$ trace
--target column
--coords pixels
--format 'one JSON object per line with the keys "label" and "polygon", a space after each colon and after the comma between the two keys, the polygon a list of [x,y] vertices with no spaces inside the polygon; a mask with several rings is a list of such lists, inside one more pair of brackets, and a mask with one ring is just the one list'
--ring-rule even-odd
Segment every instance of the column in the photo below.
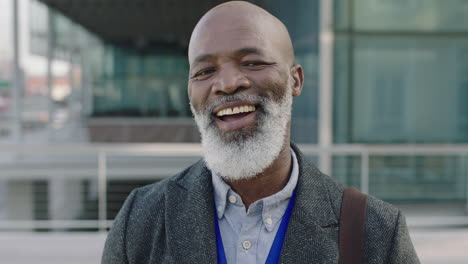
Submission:
{"label": "column", "polygon": [[333,51],[334,47],[333,36],[333,1],[327,0],[320,0],[320,34],[319,39],[320,43],[319,58],[320,63],[319,80],[319,136],[318,142],[321,149],[319,164],[320,169],[327,174],[332,174],[331,152],[327,152],[333,143],[333,83]]}

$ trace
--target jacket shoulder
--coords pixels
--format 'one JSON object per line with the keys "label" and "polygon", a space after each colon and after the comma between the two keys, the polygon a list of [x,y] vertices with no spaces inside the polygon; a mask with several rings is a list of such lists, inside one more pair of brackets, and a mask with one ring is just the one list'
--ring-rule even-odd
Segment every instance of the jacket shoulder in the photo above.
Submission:
{"label": "jacket shoulder", "polygon": [[[365,239],[364,256],[367,263],[419,263],[417,255],[412,244],[403,214],[398,208],[371,195],[368,195],[365,225]],[[344,187],[333,179],[329,179],[325,178],[326,185],[333,204],[333,208],[335,212],[341,220],[341,204]]]}
{"label": "jacket shoulder", "polygon": [[[418,259],[411,241],[403,214],[398,208],[371,195],[368,195],[365,225],[365,250],[364,255],[367,263],[419,263]],[[332,205],[332,208],[339,222],[341,219],[341,208],[343,192],[345,187],[334,178],[326,175],[320,172],[316,168],[315,176],[320,179],[322,188],[326,190]]]}
{"label": "jacket shoulder", "polygon": [[102,259],[102,263],[148,263],[152,260],[162,261],[166,256],[164,251],[153,251],[152,244],[165,245],[167,241],[165,230],[166,226],[165,220],[169,204],[167,200],[168,194],[176,192],[184,193],[182,183],[187,180],[194,171],[193,170],[200,166],[200,161],[175,175],[162,180],[158,182],[134,189],[127,198],[115,219],[106,241]]}
{"label": "jacket shoulder", "polygon": [[410,238],[405,218],[400,210],[394,206],[369,195],[367,207],[367,217],[365,229],[366,239],[365,256],[369,263],[419,263],[419,261]]}

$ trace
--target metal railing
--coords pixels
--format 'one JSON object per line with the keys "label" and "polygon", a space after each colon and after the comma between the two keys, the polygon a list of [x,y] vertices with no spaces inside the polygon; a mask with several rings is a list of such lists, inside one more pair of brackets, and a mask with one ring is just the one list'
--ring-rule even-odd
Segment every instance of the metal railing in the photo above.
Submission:
{"label": "metal railing", "polygon": [[[72,219],[64,220],[59,219],[43,220],[19,219],[8,219],[0,220],[0,230],[27,229],[42,229],[93,228],[104,231],[108,229],[112,223],[108,218],[108,207],[109,203],[107,195],[109,179],[116,177],[120,179],[132,180],[131,174],[145,175],[149,179],[155,179],[152,162],[148,162],[146,169],[138,166],[113,169],[109,168],[109,159],[116,157],[158,157],[162,158],[191,157],[201,157],[201,148],[199,144],[170,144],[102,144],[58,145],[0,145],[0,157],[5,158],[0,161],[0,166],[11,166],[0,174],[0,180],[7,181],[22,179],[27,180],[41,179],[47,181],[55,179],[73,179],[77,177],[83,177],[97,181],[97,209],[98,213],[96,219],[77,220]],[[464,180],[459,184],[464,184],[465,206],[468,210],[468,179],[467,170],[468,144],[458,145],[335,145],[330,148],[321,148],[315,145],[299,145],[300,149],[308,156],[315,156],[319,158],[352,155],[360,158],[359,171],[359,185],[362,192],[369,193],[371,175],[371,158],[395,156],[420,156],[429,157],[434,156],[451,157],[455,156],[461,158],[463,167],[459,170]],[[88,168],[86,164],[57,171],[52,168],[38,168],[42,161],[36,161],[34,166],[25,166],[23,160],[30,155],[43,158],[49,155],[53,158],[62,155],[87,156],[95,160],[96,168]],[[462,215],[452,217],[443,223],[457,225],[468,225],[468,218]],[[408,223],[430,225],[428,217],[420,218],[416,217]],[[164,170],[160,174],[164,177],[184,168],[183,167]],[[109,176],[118,174],[121,169],[125,171],[119,176]],[[55,160],[56,165],[61,161]]]}

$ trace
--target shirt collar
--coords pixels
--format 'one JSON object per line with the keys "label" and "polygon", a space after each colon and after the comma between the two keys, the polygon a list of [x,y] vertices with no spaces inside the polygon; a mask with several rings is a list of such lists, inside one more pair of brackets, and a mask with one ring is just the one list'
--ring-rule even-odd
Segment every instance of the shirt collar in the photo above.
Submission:
{"label": "shirt collar", "polygon": [[212,171],[211,170],[212,176],[212,182],[214,190],[214,195],[216,208],[218,219],[221,219],[224,215],[225,210],[227,201],[227,198],[229,190],[231,190],[230,186],[226,183],[222,179],[216,172]]}
{"label": "shirt collar", "polygon": [[[272,231],[274,227],[282,217],[286,208],[288,203],[284,201],[289,201],[297,184],[299,171],[299,167],[296,155],[293,149],[291,149],[292,170],[288,182],[284,188],[278,192],[253,203],[249,209],[257,207],[262,204],[262,219],[264,223],[270,223],[265,225],[268,231]],[[233,191],[229,185],[215,172],[211,170],[212,176],[212,182],[214,190],[214,195],[218,219],[221,219],[224,215],[226,209],[228,196],[232,196],[236,197],[237,201],[235,204],[242,205],[239,195]],[[274,213],[275,209],[281,206],[281,214]],[[269,217],[272,221],[270,222]]]}

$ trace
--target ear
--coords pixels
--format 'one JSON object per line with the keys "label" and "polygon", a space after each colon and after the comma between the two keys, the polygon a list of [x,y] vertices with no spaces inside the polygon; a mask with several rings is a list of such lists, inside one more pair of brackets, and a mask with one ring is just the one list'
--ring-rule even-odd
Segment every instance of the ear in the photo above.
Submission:
{"label": "ear", "polygon": [[304,80],[303,68],[302,67],[300,64],[296,64],[292,66],[291,70],[291,74],[293,79],[292,94],[294,96],[299,96],[301,93],[303,88]]}

